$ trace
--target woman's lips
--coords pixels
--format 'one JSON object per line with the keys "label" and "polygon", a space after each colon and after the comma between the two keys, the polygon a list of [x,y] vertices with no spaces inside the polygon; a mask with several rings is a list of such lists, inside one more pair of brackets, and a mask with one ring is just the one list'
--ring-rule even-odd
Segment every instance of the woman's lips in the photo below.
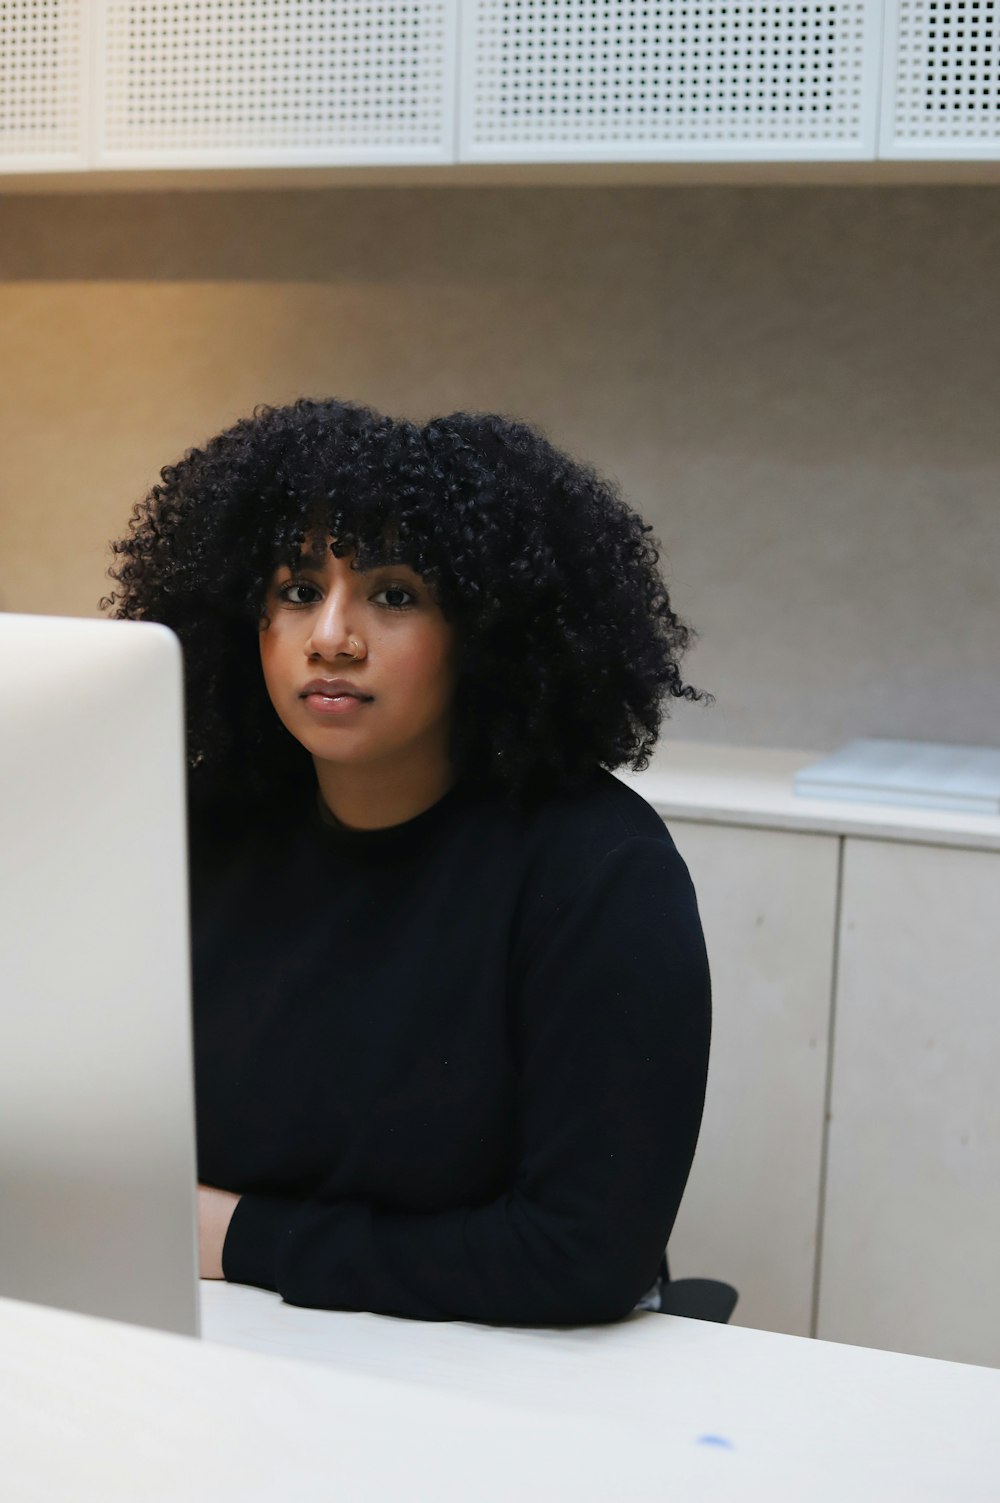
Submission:
{"label": "woman's lips", "polygon": [[328,696],[314,693],[305,696],[303,702],[314,714],[326,718],[348,714],[359,710],[372,701],[368,699],[360,699],[351,695]]}

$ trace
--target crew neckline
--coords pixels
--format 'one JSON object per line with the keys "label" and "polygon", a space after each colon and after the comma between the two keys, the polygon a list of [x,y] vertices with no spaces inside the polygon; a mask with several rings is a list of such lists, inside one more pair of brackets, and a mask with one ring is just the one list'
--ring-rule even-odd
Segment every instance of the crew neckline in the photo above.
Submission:
{"label": "crew neckline", "polygon": [[373,849],[388,845],[397,845],[422,836],[425,832],[438,824],[461,799],[464,787],[459,779],[435,802],[410,819],[388,826],[373,828],[358,828],[345,825],[335,817],[323,800],[321,789],[317,784],[314,807],[316,820],[326,838],[354,849]]}

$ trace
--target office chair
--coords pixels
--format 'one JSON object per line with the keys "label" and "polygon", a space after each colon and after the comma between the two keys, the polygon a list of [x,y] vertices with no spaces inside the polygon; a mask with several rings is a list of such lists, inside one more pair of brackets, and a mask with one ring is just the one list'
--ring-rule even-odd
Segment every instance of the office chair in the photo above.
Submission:
{"label": "office chair", "polygon": [[723,1281],[701,1278],[686,1278],[674,1281],[670,1277],[666,1250],[662,1258],[655,1287],[659,1295],[659,1306],[650,1306],[661,1313],[727,1324],[739,1299],[736,1289]]}

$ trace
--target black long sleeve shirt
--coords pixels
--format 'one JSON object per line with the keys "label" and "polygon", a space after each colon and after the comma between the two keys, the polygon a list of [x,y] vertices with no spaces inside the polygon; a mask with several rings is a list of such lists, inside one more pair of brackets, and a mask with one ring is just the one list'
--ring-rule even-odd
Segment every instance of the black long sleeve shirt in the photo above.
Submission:
{"label": "black long sleeve shirt", "polygon": [[692,1162],[704,1100],[710,1029],[710,978],[696,896],[685,864],[656,810],[612,774],[599,769],[585,793],[553,797],[533,813],[519,816],[459,783],[416,818],[381,830],[353,830],[336,822],[318,794],[307,815],[276,835],[247,831],[227,844],[192,841],[190,868],[198,1168],[200,1181],[241,1194],[225,1239],[221,1263],[226,1279],[275,1290],[293,1305],[511,1325],[586,1324],[622,1318],[654,1282]]}

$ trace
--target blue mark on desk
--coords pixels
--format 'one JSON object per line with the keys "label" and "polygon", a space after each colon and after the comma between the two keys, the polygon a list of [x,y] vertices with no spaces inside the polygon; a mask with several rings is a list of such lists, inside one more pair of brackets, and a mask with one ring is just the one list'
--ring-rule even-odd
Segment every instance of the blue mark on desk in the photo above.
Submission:
{"label": "blue mark on desk", "polygon": [[733,1443],[727,1438],[723,1436],[714,1434],[705,1434],[698,1437],[698,1443],[704,1445],[726,1449],[733,1449]]}

